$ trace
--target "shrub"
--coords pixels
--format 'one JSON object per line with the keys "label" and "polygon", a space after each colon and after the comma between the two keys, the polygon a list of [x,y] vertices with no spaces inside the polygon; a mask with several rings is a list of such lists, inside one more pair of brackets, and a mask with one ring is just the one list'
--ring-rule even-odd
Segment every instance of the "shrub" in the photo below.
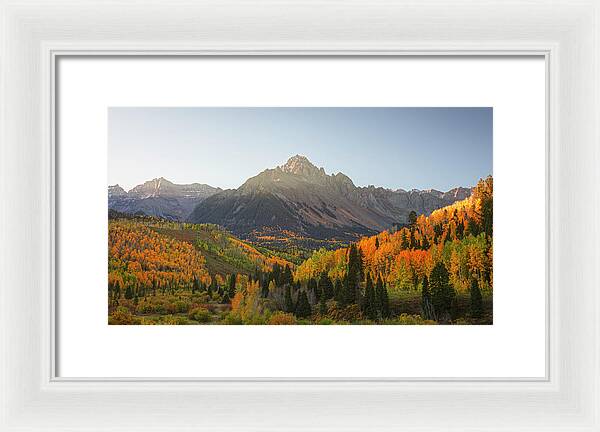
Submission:
{"label": "shrub", "polygon": [[138,321],[131,313],[126,307],[120,306],[109,316],[108,323],[112,325],[127,325],[138,324]]}
{"label": "shrub", "polygon": [[395,318],[383,321],[383,324],[392,325],[434,325],[438,323],[432,320],[428,320],[423,318],[419,315],[411,315],[404,313]]}
{"label": "shrub", "polygon": [[164,311],[163,313],[173,314],[176,313],[176,309],[175,304],[174,302],[165,302],[167,303],[163,303]]}
{"label": "shrub", "polygon": [[358,305],[354,304],[344,307],[337,307],[333,301],[329,306],[327,316],[335,321],[342,321],[355,322],[362,321],[364,317]]}
{"label": "shrub", "polygon": [[196,307],[191,310],[188,314],[189,319],[197,321],[201,323],[206,323],[211,321],[211,314],[208,309],[207,309],[203,307]]}
{"label": "shrub", "polygon": [[185,325],[190,324],[190,322],[187,318],[182,316],[167,315],[160,317],[160,319],[159,324],[168,325]]}
{"label": "shrub", "polygon": [[189,303],[182,300],[179,300],[174,303],[175,312],[180,313],[187,313],[190,307],[190,305]]}
{"label": "shrub", "polygon": [[240,316],[234,312],[231,312],[224,316],[223,323],[229,325],[240,325],[244,324]]}
{"label": "shrub", "polygon": [[140,324],[143,325],[157,325],[159,324],[159,320],[157,318],[147,317],[142,317],[140,320]]}
{"label": "shrub", "polygon": [[268,324],[273,325],[293,325],[297,323],[296,318],[293,314],[284,312],[275,312],[271,317],[268,322]]}
{"label": "shrub", "polygon": [[136,313],[139,314],[146,314],[153,313],[155,309],[152,304],[146,301],[142,301],[137,305],[136,309]]}

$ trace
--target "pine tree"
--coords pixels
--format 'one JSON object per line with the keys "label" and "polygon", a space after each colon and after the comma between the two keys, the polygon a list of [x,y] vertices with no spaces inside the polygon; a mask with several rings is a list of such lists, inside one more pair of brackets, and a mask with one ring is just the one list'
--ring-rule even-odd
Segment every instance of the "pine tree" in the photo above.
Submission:
{"label": "pine tree", "polygon": [[326,300],[331,299],[334,295],[332,282],[327,273],[325,271],[321,273],[318,285],[319,290],[322,296]]}
{"label": "pine tree", "polygon": [[431,291],[432,302],[437,319],[441,322],[446,322],[450,321],[450,313],[455,294],[454,290],[449,281],[449,274],[443,262],[438,262],[434,267],[431,273],[429,282]]}
{"label": "pine tree", "polygon": [[264,277],[262,280],[261,289],[261,297],[266,298],[269,296],[269,281],[268,277]]}
{"label": "pine tree", "polygon": [[[358,279],[359,283],[365,279],[364,262],[364,258],[362,250],[357,246],[356,248],[357,254]],[[359,292],[358,287],[357,285],[357,292]]]}
{"label": "pine tree", "polygon": [[257,268],[255,268],[253,280],[256,281],[262,281],[262,275],[260,271],[257,266]]}
{"label": "pine tree", "polygon": [[386,285],[382,283],[382,304],[381,313],[383,318],[389,318],[390,316],[390,310],[389,297]]}
{"label": "pine tree", "polygon": [[473,277],[471,278],[470,293],[470,300],[471,316],[474,318],[481,318],[483,314],[482,296],[477,279]]}
{"label": "pine tree", "polygon": [[230,275],[229,282],[228,294],[230,298],[233,298],[234,294],[235,296],[236,288],[236,279],[237,277],[235,273],[234,273]]}
{"label": "pine tree", "polygon": [[369,273],[367,276],[366,281],[365,296],[363,306],[363,312],[368,319],[373,320],[377,319],[377,311],[376,306],[375,295],[371,278]]}
{"label": "pine tree", "polygon": [[336,279],[334,286],[334,300],[338,303],[336,304],[341,305],[343,302],[344,290],[344,286],[345,284],[340,279]]}
{"label": "pine tree", "polygon": [[473,191],[473,196],[480,199],[480,208],[481,230],[485,233],[487,237],[491,238],[493,233],[493,182],[492,177],[488,177],[484,180],[480,180]]}
{"label": "pine tree", "polygon": [[281,267],[276,263],[274,264],[273,265],[273,270],[271,270],[271,280],[275,282],[275,286],[281,286]]}
{"label": "pine tree", "polygon": [[434,241],[433,239],[434,244],[438,244],[439,240],[443,233],[443,227],[441,224],[437,224],[433,226],[434,232]]}
{"label": "pine tree", "polygon": [[456,235],[457,239],[462,240],[462,237],[463,239],[465,229],[464,222],[461,220],[456,226]]}
{"label": "pine tree", "polygon": [[292,284],[293,282],[293,277],[290,266],[288,265],[286,265],[283,273],[282,280],[282,284]]}
{"label": "pine tree", "polygon": [[291,289],[290,285],[286,285],[285,289],[284,304],[285,312],[290,312],[290,313],[294,311],[294,305],[291,294]]}
{"label": "pine tree", "polygon": [[312,312],[310,304],[308,300],[306,292],[304,290],[299,293],[295,313],[296,316],[300,318],[306,318],[311,316]]}
{"label": "pine tree", "polygon": [[325,296],[322,296],[319,303],[319,312],[322,316],[323,315],[327,314],[327,306]]}
{"label": "pine tree", "polygon": [[376,282],[375,287],[375,304],[377,312],[385,319],[384,308],[384,289],[382,280],[380,275],[379,275]]}
{"label": "pine tree", "polygon": [[321,296],[321,291],[318,286],[317,282],[314,278],[310,278],[307,283],[307,290],[312,293],[313,293],[317,302],[320,300]]}
{"label": "pine tree", "polygon": [[361,267],[361,261],[358,249],[355,244],[352,244],[349,249],[348,258],[348,268],[344,286],[343,304],[346,305],[356,303],[358,298],[357,294],[359,286]]}
{"label": "pine tree", "polygon": [[133,290],[130,284],[126,287],[125,294],[125,299],[131,299],[134,297]]}
{"label": "pine tree", "polygon": [[429,290],[429,285],[427,276],[424,276],[422,284],[422,288],[421,305],[422,315],[424,319],[432,320],[436,320],[435,313],[433,307],[431,298],[431,294]]}
{"label": "pine tree", "polygon": [[401,243],[401,249],[405,250],[409,248],[409,245],[406,233],[407,232],[406,229],[404,229],[402,230]]}
{"label": "pine tree", "polygon": [[229,295],[228,291],[225,291],[225,292],[222,299],[222,303],[226,304],[229,303],[230,303],[231,299]]}
{"label": "pine tree", "polygon": [[417,215],[415,211],[411,211],[408,216],[408,220],[410,227],[414,227],[416,225],[417,219]]}

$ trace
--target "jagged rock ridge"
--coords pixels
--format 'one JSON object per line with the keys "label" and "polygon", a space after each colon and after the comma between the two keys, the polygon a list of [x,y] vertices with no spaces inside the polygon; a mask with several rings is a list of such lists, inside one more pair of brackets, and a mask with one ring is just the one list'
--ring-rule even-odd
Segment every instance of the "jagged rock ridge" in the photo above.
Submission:
{"label": "jagged rock ridge", "polygon": [[222,190],[205,184],[194,183],[190,184],[175,184],[161,177],[146,182],[133,188],[127,193],[119,184],[108,187],[108,208],[121,212],[131,214],[142,214],[150,216],[157,216],[173,220],[185,220],[196,206],[205,199]]}
{"label": "jagged rock ridge", "polygon": [[468,197],[471,192],[471,188],[456,188],[446,192],[432,190],[420,191],[391,190],[374,186],[358,187],[343,173],[328,175],[323,168],[318,168],[304,156],[296,155],[288,160],[284,165],[272,169],[268,169],[249,179],[240,188],[222,191],[210,196],[195,208],[187,219],[193,223],[216,223],[243,237],[257,230],[284,230],[303,236],[322,239],[350,239],[388,229],[394,224],[406,222],[410,211],[428,215],[436,209]]}

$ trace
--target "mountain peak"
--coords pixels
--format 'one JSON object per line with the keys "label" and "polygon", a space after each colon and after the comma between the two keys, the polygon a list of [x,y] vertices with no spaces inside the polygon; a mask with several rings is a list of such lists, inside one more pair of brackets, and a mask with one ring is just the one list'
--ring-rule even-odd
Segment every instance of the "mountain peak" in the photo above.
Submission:
{"label": "mountain peak", "polygon": [[309,176],[324,174],[323,168],[319,168],[312,164],[306,156],[300,155],[296,155],[289,158],[287,162],[282,166],[280,167],[283,172],[291,174]]}

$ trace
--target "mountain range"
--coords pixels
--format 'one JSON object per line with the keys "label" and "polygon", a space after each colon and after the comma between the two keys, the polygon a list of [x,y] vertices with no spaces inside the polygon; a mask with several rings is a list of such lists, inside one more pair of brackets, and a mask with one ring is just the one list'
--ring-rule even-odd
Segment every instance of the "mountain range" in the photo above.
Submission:
{"label": "mountain range", "polygon": [[133,188],[127,192],[117,184],[108,187],[108,208],[121,212],[131,214],[142,214],[150,216],[156,216],[172,220],[185,220],[196,206],[211,195],[221,191],[221,189],[204,184],[195,183],[182,185],[175,184],[161,177],[146,182]]}
{"label": "mountain range", "polygon": [[249,179],[239,188],[224,190],[203,184],[177,185],[162,178],[151,180],[127,192],[117,185],[108,187],[109,208],[126,213],[140,213],[196,223],[212,223],[221,225],[240,237],[248,237],[260,232],[287,232],[293,235],[321,239],[351,240],[363,235],[369,235],[389,228],[396,224],[406,224],[410,212],[428,215],[434,210],[471,196],[471,188],[459,187],[443,192],[432,189],[426,190],[393,190],[375,186],[359,187],[344,173],[327,174],[323,168],[318,168],[303,156],[297,155],[290,158],[284,165],[268,169]]}

